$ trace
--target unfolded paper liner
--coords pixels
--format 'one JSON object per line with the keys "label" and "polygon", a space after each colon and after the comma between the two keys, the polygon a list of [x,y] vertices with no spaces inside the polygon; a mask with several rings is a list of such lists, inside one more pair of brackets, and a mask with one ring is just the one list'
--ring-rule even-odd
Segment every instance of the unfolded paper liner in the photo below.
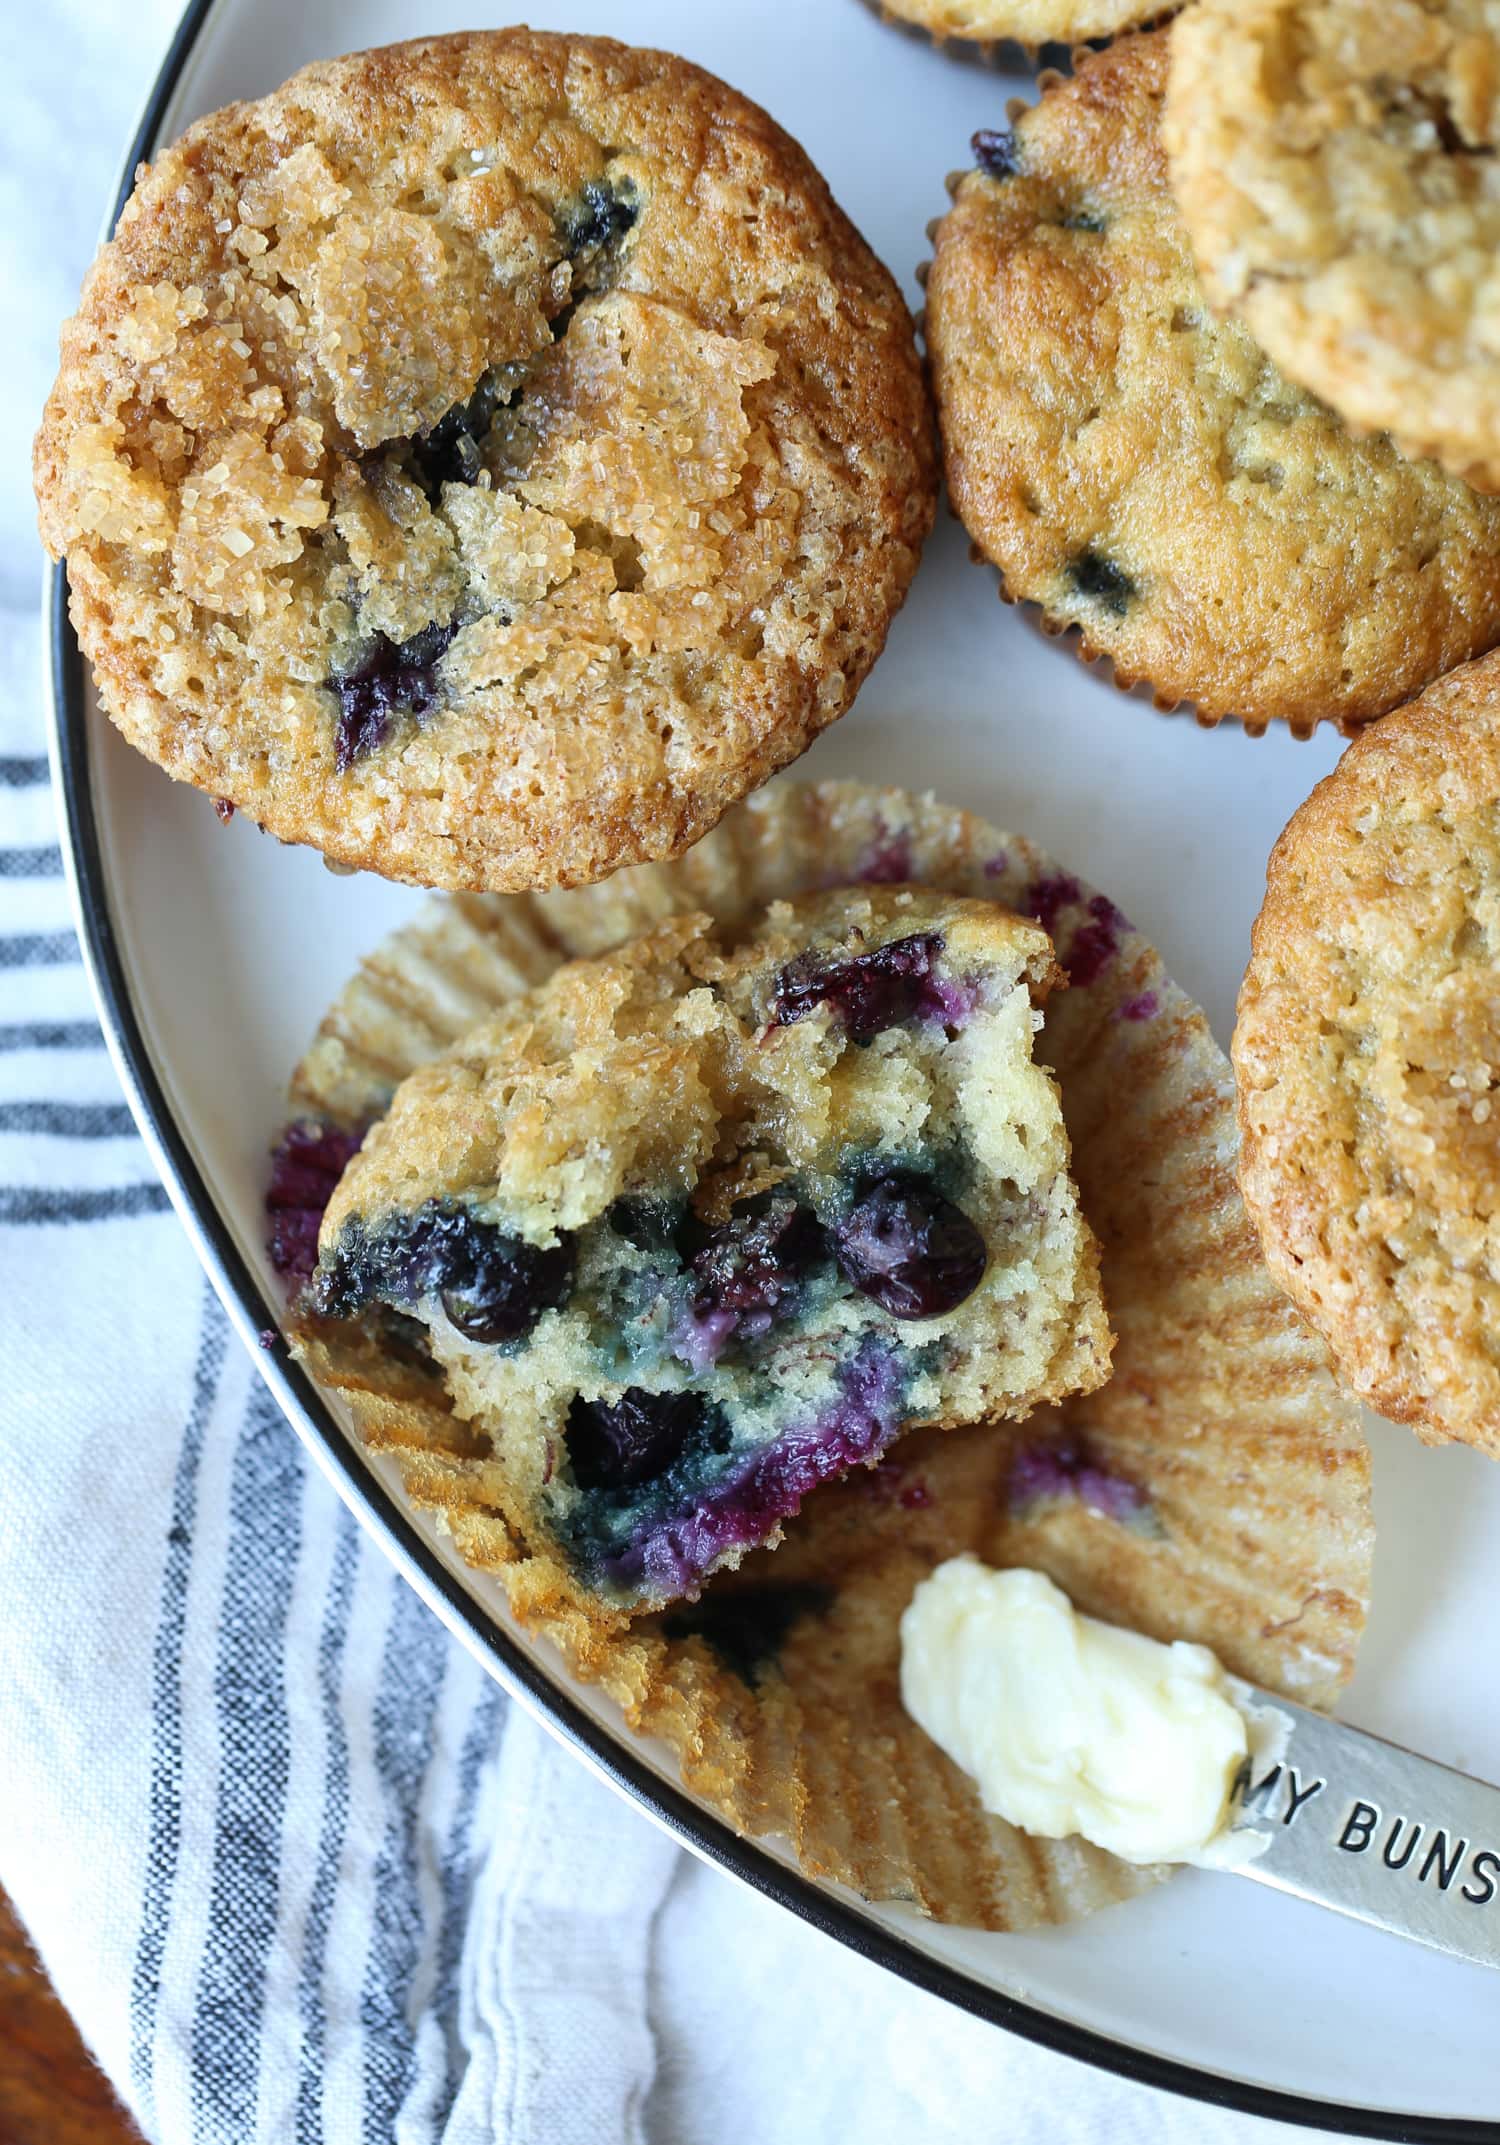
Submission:
{"label": "unfolded paper liner", "polygon": [[778,896],[856,881],[920,882],[1028,911],[1050,927],[1073,982],[1050,1003],[1038,1048],[1058,1073],[1083,1204],[1102,1243],[1106,1303],[1119,1339],[1107,1387],[1022,1424],[909,1434],[880,1469],[814,1493],[777,1548],[714,1580],[697,1606],[605,1632],[559,1607],[485,1495],[483,1441],[450,1414],[441,1385],[339,1328],[303,1327],[298,1344],[314,1377],[346,1402],[368,1444],[395,1454],[411,1501],[437,1514],[464,1558],[498,1577],[519,1620],[556,1642],[574,1672],[617,1698],[631,1726],[671,1746],[686,1784],[743,1833],[788,1835],[804,1868],[873,1898],[907,1900],[936,1919],[1006,1930],[1071,1919],[1139,1890],[1163,1873],[1132,1868],[1080,1841],[1036,1841],[984,1813],[972,1785],[907,1718],[898,1699],[898,1618],[924,1572],[958,1550],[1048,1571],[1082,1608],[1156,1635],[1209,1643],[1233,1672],[1311,1704],[1328,1705],[1351,1672],[1366,1612],[1372,1543],[1367,1454],[1354,1410],[1337,1395],[1318,1344],[1269,1279],[1237,1190],[1232,1075],[1200,1012],[1165,976],[1159,957],[1112,907],[1031,845],[930,800],[861,785],[780,783],[752,798],[679,863],[634,868],[597,887],[539,895],[440,898],[375,950],[332,1007],[292,1086],[300,1113],[356,1127],[382,1112],[394,1084],[498,1003],[572,956],[607,949],[674,908],[699,907],[731,923]]}

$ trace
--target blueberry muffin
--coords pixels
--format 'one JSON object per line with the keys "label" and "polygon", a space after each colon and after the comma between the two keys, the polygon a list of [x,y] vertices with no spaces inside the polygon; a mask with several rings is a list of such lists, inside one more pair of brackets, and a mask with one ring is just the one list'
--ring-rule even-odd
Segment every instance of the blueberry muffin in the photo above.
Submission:
{"label": "blueberry muffin", "polygon": [[1110,37],[1172,12],[1173,0],[867,0],[883,17],[926,32],[937,44],[956,39],[985,48],[1011,43],[1034,55],[1045,44],[1069,45],[1086,40]]}
{"label": "blueberry muffin", "polygon": [[1456,1438],[1500,1458],[1500,1093],[1500,851],[1495,808],[1500,792],[1500,654],[1457,671],[1357,741],[1292,819],[1272,857],[1232,1046],[1240,1092],[1244,1191],[1274,1275],[1329,1343],[1339,1375],[1359,1397],[1434,1443]]}
{"label": "blueberry muffin", "polygon": [[779,1544],[713,1576],[698,1599],[607,1627],[559,1592],[555,1566],[498,1509],[489,1442],[459,1417],[423,1350],[402,1355],[354,1322],[291,1322],[300,1359],[394,1472],[422,1524],[505,1597],[500,1618],[556,1645],[572,1672],[617,1699],[628,1724],[676,1754],[687,1786],[742,1834],[781,1834],[809,1873],[948,1921],[1008,1930],[1078,1918],[1157,1880],[1081,1842],[1037,1841],[986,1815],[972,1786],[904,1715],[899,1696],[899,1619],[918,1579],[955,1553],[1044,1570],[1092,1615],[1213,1646],[1238,1675],[1313,1705],[1329,1705],[1351,1671],[1368,1601],[1371,1545],[1368,1460],[1356,1410],[1335,1388],[1322,1346],[1270,1278],[1235,1183],[1234,1082],[1206,1022],[1111,900],[1028,840],[933,800],[867,784],[776,782],[736,809],[688,856],[572,892],[436,900],[371,951],[337,996],[292,1082],[298,1137],[281,1143],[273,1221],[294,1269],[302,1236],[284,1241],[287,1214],[317,1206],[341,1147],[388,1110],[396,1083],[571,957],[596,957],[680,912],[709,911],[732,939],[754,930],[767,903],[837,883],[917,883],[961,902],[990,901],[1041,920],[1071,981],[1048,999],[1036,1054],[1056,1074],[1082,1205],[1100,1240],[1104,1293],[1116,1339],[1109,1382],[1015,1421],[907,1430],[875,1469],[859,1467],[811,1492]]}
{"label": "blueberry muffin", "polygon": [[1433,455],[1475,487],[1500,491],[1500,180],[1494,158],[1500,143],[1500,8],[1489,0],[1257,0],[1205,0],[1183,18],[1174,35],[1165,132],[1176,192],[1209,297],[1242,319],[1279,365],[1360,428],[1388,430],[1413,456]]}
{"label": "blueberry muffin", "polygon": [[73,619],[111,717],[158,764],[338,862],[437,887],[508,888],[589,882],[632,860],[676,854],[846,708],[881,647],[932,520],[935,481],[929,408],[904,303],[800,149],[757,108],[688,62],[604,40],[512,30],[432,39],[311,66],[270,97],[209,115],[144,170],[70,322],[34,457],[44,539],[68,564]]}
{"label": "blueberry muffin", "polygon": [[1205,722],[1235,715],[1256,732],[1275,719],[1304,734],[1324,719],[1350,725],[1381,714],[1500,637],[1500,508],[1431,463],[1409,463],[1385,437],[1361,439],[1275,367],[1240,324],[1217,321],[1200,287],[1169,186],[1159,133],[1169,33],[1156,30],[1082,57],[1072,79],[1049,78],[1010,131],[976,136],[980,167],[963,179],[936,233],[926,318],[950,494],[975,544],[1001,570],[1006,596],[1039,604],[1048,630],[1077,629],[1084,656],[1111,658],[1117,683],[1149,682],[1161,707],[1189,700]]}
{"label": "blueberry muffin", "polygon": [[533,1545],[552,1545],[580,1599],[625,1612],[696,1595],[708,1574],[778,1532],[815,1484],[880,1458],[905,1425],[1014,1415],[1105,1378],[1109,1351],[1093,1239],[1078,1209],[1055,1084],[1031,1058],[1039,1003],[1058,976],[1046,932],[991,905],[909,893],[850,893],[779,907],[743,946],[726,948],[702,916],[683,915],[612,956],[566,967],[408,1078],[342,1178],[325,1214],[310,1300],[322,1317],[355,1318],[378,1305],[418,1324],[463,1419],[489,1440],[497,1502]]}

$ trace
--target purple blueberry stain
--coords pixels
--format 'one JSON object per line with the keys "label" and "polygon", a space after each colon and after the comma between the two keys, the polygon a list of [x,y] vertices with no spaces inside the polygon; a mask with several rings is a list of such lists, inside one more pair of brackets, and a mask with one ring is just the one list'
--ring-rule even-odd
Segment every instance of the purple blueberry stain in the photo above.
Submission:
{"label": "purple blueberry stain", "polygon": [[1122,1525],[1150,1528],[1154,1517],[1150,1498],[1138,1484],[1104,1466],[1095,1456],[1086,1438],[1078,1432],[1065,1432],[1057,1437],[1020,1446],[1012,1460],[1008,1486],[1011,1509],[1024,1513],[1039,1503],[1074,1499],[1099,1516]]}
{"label": "purple blueberry stain", "polygon": [[827,1004],[839,1015],[853,1043],[867,1045],[878,1033],[915,1019],[935,1020],[947,1026],[959,1025],[973,1008],[972,994],[934,973],[945,942],[940,934],[927,933],[896,940],[832,965],[809,953],[786,965],[777,975],[771,1009],[772,1025],[793,1025]]}
{"label": "purple blueberry stain", "polygon": [[1133,1023],[1144,1023],[1155,1017],[1161,1008],[1157,992],[1148,989],[1122,1002],[1114,1014],[1116,1019]]}
{"label": "purple blueberry stain", "polygon": [[774,1192],[754,1198],[716,1229],[693,1254],[694,1307],[705,1316],[723,1310],[740,1316],[781,1312],[808,1268],[824,1254],[823,1231],[812,1211],[790,1196]]}
{"label": "purple blueberry stain", "polygon": [[598,1561],[606,1584],[628,1596],[653,1595],[662,1601],[695,1596],[706,1574],[725,1553],[762,1543],[780,1522],[792,1516],[812,1489],[882,1455],[900,1431],[906,1374],[893,1351],[868,1340],[840,1375],[838,1396],[805,1423],[789,1428],[687,1503],[639,1522],[623,1546],[605,1552]]}
{"label": "purple blueberry stain", "polygon": [[789,1194],[777,1191],[757,1195],[695,1243],[698,1232],[690,1222],[677,1231],[691,1246],[688,1301],[668,1337],[672,1352],[696,1374],[712,1366],[734,1338],[758,1339],[800,1307],[803,1277],[827,1255],[824,1233],[813,1212]]}
{"label": "purple blueberry stain", "polygon": [[870,1471],[867,1480],[867,1492],[873,1502],[884,1505],[894,1505],[906,1510],[925,1509],[933,1504],[933,1497],[930,1486],[920,1477],[913,1479],[897,1452]]}
{"label": "purple blueberry stain", "polygon": [[931,980],[932,1016],[940,1021],[950,1035],[955,1035],[969,1022],[981,1001],[981,993],[977,985],[949,977],[934,976]]}
{"label": "purple blueberry stain", "polygon": [[696,1375],[711,1369],[741,1328],[741,1318],[729,1309],[700,1309],[696,1301],[691,1301],[671,1328],[668,1337],[668,1346],[672,1354]]}
{"label": "purple blueberry stain", "polygon": [[1064,910],[1083,901],[1083,890],[1079,881],[1069,873],[1050,873],[1034,881],[1020,899],[1021,912],[1037,921],[1049,935],[1055,937],[1058,922]]}
{"label": "purple blueberry stain", "polygon": [[844,1278],[894,1318],[908,1320],[938,1317],[958,1307],[977,1287],[989,1260],[984,1239],[971,1219],[927,1178],[904,1171],[894,1171],[865,1183],[834,1230],[834,1255]]}
{"label": "purple blueberry stain", "polygon": [[1071,983],[1082,989],[1095,982],[1118,954],[1122,937],[1131,929],[1128,922],[1108,897],[1096,894],[1090,897],[1087,906],[1087,919],[1074,931],[1062,959]]}
{"label": "purple blueberry stain", "polygon": [[998,852],[985,861],[983,868],[984,876],[988,879],[997,879],[1006,875],[1010,866],[1010,861],[1006,852]]}
{"label": "purple blueberry stain", "polygon": [[373,646],[352,671],[333,675],[327,684],[340,703],[335,732],[336,767],[341,774],[385,742],[394,717],[402,711],[420,719],[437,707],[439,696],[437,666],[458,632],[457,622],[430,625],[400,644],[380,633]]}
{"label": "purple blueberry stain", "polygon": [[326,1208],[347,1164],[362,1143],[364,1134],[323,1121],[304,1119],[287,1124],[272,1151],[270,1177],[265,1196],[268,1225],[267,1247],[275,1271],[287,1284],[299,1286],[311,1277],[317,1262],[319,1232]]}
{"label": "purple blueberry stain", "polygon": [[914,861],[911,837],[907,831],[889,828],[881,821],[856,870],[856,877],[861,883],[885,885],[907,883],[914,875]]}
{"label": "purple blueberry stain", "polygon": [[[1021,911],[1040,923],[1057,944],[1058,957],[1074,987],[1084,988],[1096,981],[1117,955],[1123,938],[1132,930],[1128,920],[1113,902],[1101,894],[1086,894],[1079,881],[1069,873],[1053,873],[1034,881],[1020,901]],[[1081,906],[1085,914],[1069,933],[1059,935],[1059,923],[1066,910]]]}

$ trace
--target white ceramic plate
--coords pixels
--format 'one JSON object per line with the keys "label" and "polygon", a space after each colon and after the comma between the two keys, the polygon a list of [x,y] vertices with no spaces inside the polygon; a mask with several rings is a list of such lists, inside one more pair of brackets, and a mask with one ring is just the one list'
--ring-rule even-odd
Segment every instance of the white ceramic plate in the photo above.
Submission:
{"label": "white ceramic plate", "polygon": [[[1197,1873],[1075,1928],[1007,1938],[939,1928],[804,1881],[778,1848],[742,1842],[682,1792],[661,1753],[624,1735],[616,1711],[509,1626],[490,1588],[406,1512],[283,1351],[255,1352],[310,1452],[421,1592],[498,1676],[602,1771],[703,1853],[899,1974],[1033,2038],[1147,2081],[1283,2118],[1389,2139],[1500,2139],[1495,1979],[1234,1879]],[[113,1051],[174,1199],[248,1346],[280,1300],[263,1251],[261,1200],[268,1140],[282,1119],[285,1076],[357,958],[422,898],[371,878],[336,879],[307,851],[280,848],[241,820],[224,830],[199,794],[171,785],[127,748],[93,706],[54,585],[56,740],[83,936]],[[1290,811],[1337,757],[1336,740],[1248,739],[1231,724],[1212,734],[1123,697],[996,600],[995,576],[970,564],[958,526],[945,519],[930,545],[911,598],[855,710],[817,745],[799,771],[926,786],[1036,840],[1121,901],[1226,1038],[1268,850]],[[759,100],[806,145],[849,213],[908,288],[973,129],[1003,122],[1006,99],[1031,85],[943,56],[841,0],[533,0],[534,25],[604,32],[684,52]],[[1463,1768],[1500,1780],[1500,1678],[1491,1641],[1493,1570],[1500,1547],[1500,1471],[1467,1452],[1423,1453],[1407,1433],[1374,1423],[1379,1548],[1374,1619],[1345,1711],[1350,1719]],[[404,36],[508,19],[483,4],[439,19],[414,0],[194,0],[167,61],[125,168],[208,107],[270,89],[307,60]]]}

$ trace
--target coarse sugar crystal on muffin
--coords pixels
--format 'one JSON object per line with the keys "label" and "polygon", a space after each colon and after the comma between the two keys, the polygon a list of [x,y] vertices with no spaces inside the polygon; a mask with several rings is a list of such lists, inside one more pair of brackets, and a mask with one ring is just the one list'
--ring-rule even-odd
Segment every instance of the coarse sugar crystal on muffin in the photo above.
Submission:
{"label": "coarse sugar crystal on muffin", "polygon": [[1435,1443],[1459,1439],[1500,1458],[1500,836],[1500,654],[1456,671],[1357,740],[1292,819],[1273,853],[1232,1042],[1243,1139],[1242,1184],[1273,1274],[1328,1343],[1340,1378],[1362,1399]]}
{"label": "coarse sugar crystal on muffin", "polygon": [[740,947],[722,947],[703,916],[684,915],[613,955],[565,968],[405,1081],[341,1179],[324,1219],[309,1302],[322,1317],[355,1318],[383,1307],[420,1323],[461,1419],[488,1439],[496,1499],[533,1545],[557,1559],[566,1591],[607,1613],[695,1597],[707,1575],[778,1533],[815,1484],[879,1459],[905,1426],[1013,1416],[1104,1380],[1110,1355],[1093,1238],[1078,1209],[1055,1082],[1031,1057],[1040,1001],[1059,976],[1045,931],[990,904],[903,891],[837,893],[781,908]]}
{"label": "coarse sugar crystal on muffin", "polygon": [[798,146],[755,106],[689,62],[610,41],[514,30],[430,39],[315,65],[266,98],[210,114],[146,168],[87,280],[35,447],[45,541],[67,559],[73,620],[110,715],[160,765],[335,861],[438,887],[511,888],[589,882],[628,862],[677,854],[850,704],[904,595],[933,515],[936,456],[911,321],[899,294]]}
{"label": "coarse sugar crystal on muffin", "polygon": [[1117,683],[1149,682],[1160,706],[1190,701],[1205,722],[1233,715],[1258,732],[1277,719],[1303,734],[1325,719],[1349,726],[1382,714],[1500,637],[1500,507],[1430,462],[1407,461],[1386,437],[1355,438],[1330,410],[1283,376],[1240,324],[1217,320],[1199,284],[1168,182],[1159,129],[1170,33],[1158,29],[1081,57],[1072,79],[1045,78],[1039,102],[1015,116],[1013,131],[976,136],[979,168],[964,178],[936,232],[926,321],[950,493],[972,539],[1000,571],[1008,597],[1038,603],[1049,629],[1078,628],[1084,656],[1111,658]]}
{"label": "coarse sugar crystal on muffin", "polygon": [[1500,492],[1500,98],[1500,7],[1495,0],[1202,0],[1175,30],[1165,129],[1174,185],[1208,295],[1242,320],[1281,366],[1360,428],[1389,431],[1412,455],[1432,455],[1477,487]]}

